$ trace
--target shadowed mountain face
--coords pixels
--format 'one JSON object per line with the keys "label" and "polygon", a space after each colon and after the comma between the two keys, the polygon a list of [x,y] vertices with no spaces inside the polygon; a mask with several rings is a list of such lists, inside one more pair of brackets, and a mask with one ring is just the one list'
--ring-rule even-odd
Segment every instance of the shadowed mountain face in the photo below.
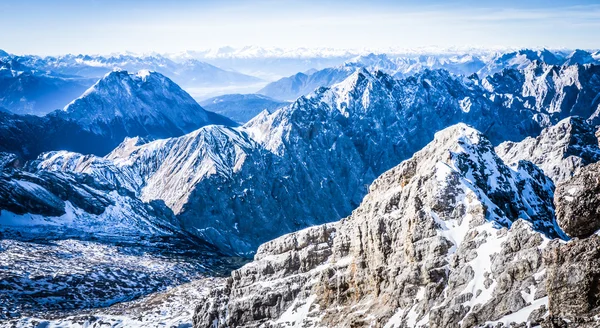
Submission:
{"label": "shadowed mountain face", "polygon": [[7,57],[0,59],[0,106],[14,113],[18,114],[43,115],[57,109],[62,108],[75,98],[79,96],[95,82],[95,79],[63,75],[45,71],[35,70]]}
{"label": "shadowed mountain face", "polygon": [[207,110],[222,115],[242,124],[250,120],[263,111],[270,113],[290,103],[287,102],[279,101],[263,95],[255,94],[230,94],[207,99],[199,103]]}
{"label": "shadowed mountain face", "polygon": [[526,102],[518,96],[492,93],[484,88],[481,80],[456,77],[445,71],[427,71],[399,81],[384,73],[359,69],[344,81],[330,88],[322,88],[270,114],[264,112],[240,128],[205,127],[181,137],[147,143],[136,141],[126,142],[106,158],[84,157],[77,154],[62,152],[44,155],[39,164],[46,169],[85,172],[102,179],[116,180],[146,200],[161,199],[182,220],[188,231],[230,253],[250,255],[261,242],[291,231],[341,218],[349,214],[359,204],[366,192],[366,188],[377,176],[413,154],[428,143],[437,131],[462,121],[483,131],[494,145],[506,140],[519,141],[530,135],[535,135],[555,119],[525,106]]}
{"label": "shadowed mountain face", "polygon": [[32,158],[44,151],[60,149],[103,155],[109,152],[126,137],[138,136],[148,139],[154,139],[182,135],[207,124],[222,124],[234,126],[238,124],[222,116],[205,111],[193,98],[173,82],[159,73],[144,71],[134,74],[123,71],[115,71],[108,74],[61,110],[55,111],[43,117],[23,116],[0,113],[3,117],[0,133],[0,150],[17,153],[27,158]]}
{"label": "shadowed mountain face", "polygon": [[[330,326],[437,327],[501,325],[526,322],[534,325],[556,319],[556,313],[584,315],[590,306],[563,286],[593,294],[596,271],[585,263],[596,263],[594,239],[569,243],[567,236],[586,238],[597,230],[594,193],[597,168],[592,166],[600,157],[595,125],[598,119],[598,74],[593,64],[565,66],[565,58],[552,53],[525,51],[493,58],[507,67],[490,76],[460,76],[426,67],[480,68],[482,63],[463,57],[436,61],[422,58],[403,79],[398,60],[374,55],[346,62],[342,82],[318,88],[288,104],[258,95],[232,95],[211,99],[208,105],[247,121],[242,127],[217,113],[206,111],[168,77],[146,70],[133,74],[119,70],[111,72],[62,109],[42,117],[0,113],[0,152],[0,181],[0,259],[5,293],[0,291],[0,311],[18,316],[53,310],[69,314],[63,323],[46,322],[49,326],[99,322],[127,325],[117,305],[103,311],[100,320],[81,309],[107,306],[195,280],[189,288],[202,288],[199,294],[168,290],[158,296],[145,298],[125,309],[147,323],[175,309],[191,316],[190,298],[200,302],[194,317],[196,326]],[[223,254],[256,258],[253,262],[233,272],[229,280],[211,279],[206,275],[220,275],[244,262],[227,258]],[[575,285],[567,276],[570,264],[584,273]],[[587,55],[573,53],[570,60],[589,62]],[[187,325],[175,318],[160,325]]]}

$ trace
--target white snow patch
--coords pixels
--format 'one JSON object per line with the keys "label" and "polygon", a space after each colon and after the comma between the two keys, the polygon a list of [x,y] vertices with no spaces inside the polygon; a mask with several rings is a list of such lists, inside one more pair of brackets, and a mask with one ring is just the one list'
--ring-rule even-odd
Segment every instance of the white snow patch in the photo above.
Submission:
{"label": "white snow patch", "polygon": [[302,324],[305,318],[306,319],[312,305],[316,299],[316,295],[312,295],[306,299],[304,304],[298,306],[298,299],[294,300],[292,304],[281,316],[276,323],[283,325],[286,327],[302,327]]}
{"label": "white snow patch", "polygon": [[497,321],[491,322],[486,322],[486,325],[494,326],[498,323],[504,323],[505,326],[509,326],[509,324],[513,322],[518,323],[523,323],[528,321],[528,318],[533,311],[539,308],[543,305],[548,306],[548,297],[544,297],[534,301],[531,305],[530,305],[516,312],[503,317]]}

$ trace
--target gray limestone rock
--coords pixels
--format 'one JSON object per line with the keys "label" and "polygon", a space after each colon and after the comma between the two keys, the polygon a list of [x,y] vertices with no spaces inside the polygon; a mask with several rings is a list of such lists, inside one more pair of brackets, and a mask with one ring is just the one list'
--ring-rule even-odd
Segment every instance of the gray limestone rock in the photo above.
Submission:
{"label": "gray limestone rock", "polygon": [[[535,309],[532,320],[539,320],[541,307],[547,304],[545,293],[537,293],[543,286],[542,250],[548,239],[560,235],[553,217],[551,198],[553,185],[534,165],[523,163],[510,168],[495,155],[492,145],[482,134],[462,123],[439,132],[431,143],[408,160],[381,175],[370,187],[370,192],[352,215],[334,224],[313,227],[275,239],[261,246],[252,262],[232,273],[225,283],[199,302],[194,319],[195,327],[281,327],[292,326],[367,327],[472,327],[514,322],[525,325]],[[538,210],[528,211],[534,205]]]}
{"label": "gray limestone rock", "polygon": [[565,233],[572,237],[585,237],[590,235],[600,229],[600,163],[594,163],[583,168],[573,176],[573,178],[557,186],[555,194],[555,204],[557,209],[556,213],[558,223]]}

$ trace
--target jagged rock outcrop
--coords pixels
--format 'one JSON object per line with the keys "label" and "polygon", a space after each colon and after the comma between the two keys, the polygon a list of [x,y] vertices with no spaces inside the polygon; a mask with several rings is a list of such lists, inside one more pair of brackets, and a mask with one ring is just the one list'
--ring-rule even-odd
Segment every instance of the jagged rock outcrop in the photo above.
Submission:
{"label": "jagged rock outcrop", "polygon": [[535,120],[546,127],[570,116],[579,116],[585,119],[589,119],[592,124],[596,125],[600,123],[600,80],[600,66],[592,64],[580,65],[565,65],[561,66],[548,64],[538,61],[534,61],[523,69],[519,70],[514,69],[506,70],[483,79],[482,84],[489,92],[493,92],[497,98],[509,103],[517,103],[535,113]]}
{"label": "jagged rock outcrop", "polygon": [[570,179],[576,170],[586,165],[600,161],[600,150],[595,133],[597,129],[581,117],[569,117],[548,128],[544,129],[537,138],[529,137],[519,142],[505,142],[496,147],[496,152],[506,163],[515,163],[521,160],[526,160],[532,162],[542,169],[547,176],[557,183]]}
{"label": "jagged rock outcrop", "polygon": [[571,237],[586,237],[594,233],[600,229],[600,163],[595,163],[584,167],[575,174],[572,179],[558,185],[556,189],[555,202],[557,209],[557,220],[561,228]]}
{"label": "jagged rock outcrop", "polygon": [[550,238],[564,236],[556,224],[551,203],[553,184],[536,166],[523,161],[510,168],[497,157],[490,142],[479,132],[462,123],[438,132],[431,143],[408,160],[381,175],[370,187],[370,192],[352,215],[336,223],[313,227],[270,241],[259,248],[254,261],[236,271],[208,297],[199,301],[194,319],[195,327],[262,327],[311,326],[440,327],[465,327],[542,321],[547,312],[542,251]]}
{"label": "jagged rock outcrop", "polygon": [[549,317],[544,321],[544,326],[549,328],[568,327],[589,328],[598,326],[598,316],[600,312],[600,236],[596,233],[600,228],[599,201],[598,196],[600,189],[600,164],[596,163],[582,168],[569,180],[557,186],[555,198],[557,221],[561,228],[570,236],[575,237],[567,243],[553,241],[544,253],[544,261],[548,267],[546,287],[549,298]]}
{"label": "jagged rock outcrop", "polygon": [[544,327],[554,328],[564,327],[590,328],[599,326],[598,317],[600,310],[600,238],[597,234],[588,238],[571,240],[568,244],[553,242],[544,254],[544,260],[548,267],[547,274],[546,290],[548,294],[549,302],[548,307],[550,315],[546,321]]}

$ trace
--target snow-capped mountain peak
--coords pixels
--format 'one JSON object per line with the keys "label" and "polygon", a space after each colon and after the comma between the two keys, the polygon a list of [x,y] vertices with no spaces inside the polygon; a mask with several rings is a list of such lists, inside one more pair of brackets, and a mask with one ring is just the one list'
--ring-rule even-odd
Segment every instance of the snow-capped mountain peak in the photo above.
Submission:
{"label": "snow-capped mountain peak", "polygon": [[144,136],[162,137],[183,134],[210,123],[207,113],[198,105],[194,99],[176,84],[162,74],[146,70],[142,70],[136,73],[130,73],[124,70],[114,70],[107,74],[81,96],[66,106],[60,115],[70,120],[77,122],[85,128],[99,134],[112,133],[110,125],[116,125],[128,136]]}

